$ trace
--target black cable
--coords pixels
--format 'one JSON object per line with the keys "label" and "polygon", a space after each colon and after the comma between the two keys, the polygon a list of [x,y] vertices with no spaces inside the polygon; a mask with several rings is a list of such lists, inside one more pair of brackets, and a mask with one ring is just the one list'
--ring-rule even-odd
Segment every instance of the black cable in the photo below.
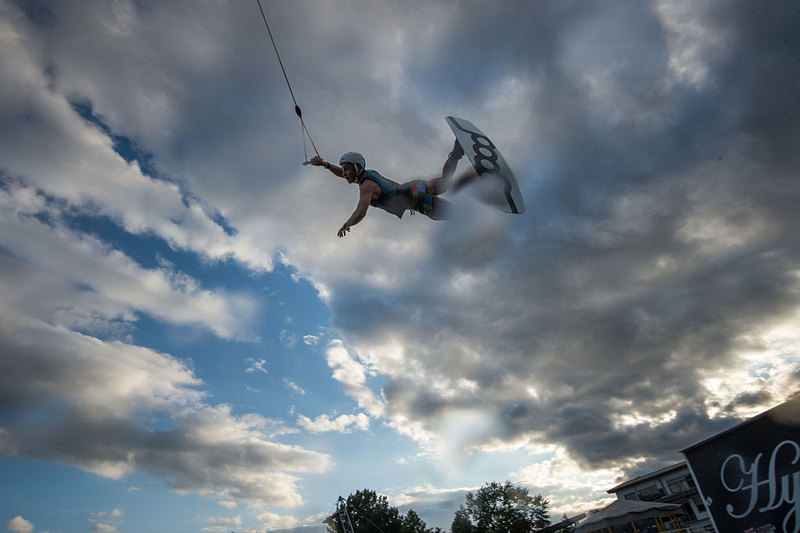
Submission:
{"label": "black cable", "polygon": [[285,69],[270,28],[262,6],[260,0],[256,0],[271,41],[280,65],[283,74],[292,99],[295,106],[295,111],[301,122],[301,126],[303,134],[304,152],[304,156],[307,161],[307,155],[305,147],[305,136],[307,136],[315,152],[319,157],[319,152],[316,147],[305,124],[302,116],[302,112],[297,102]]}

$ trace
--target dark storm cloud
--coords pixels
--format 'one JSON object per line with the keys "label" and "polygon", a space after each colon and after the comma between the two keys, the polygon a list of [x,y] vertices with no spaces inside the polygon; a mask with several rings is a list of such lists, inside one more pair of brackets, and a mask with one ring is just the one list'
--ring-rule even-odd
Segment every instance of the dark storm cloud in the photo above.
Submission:
{"label": "dark storm cloud", "polygon": [[[461,253],[471,242],[447,246],[449,227],[442,227],[439,242],[445,244],[429,262],[419,266],[426,282],[371,296],[337,291],[332,303],[335,320],[354,342],[380,343],[392,335],[408,338],[407,356],[421,362],[427,374],[410,377],[391,372],[385,391],[388,413],[402,414],[434,431],[442,410],[472,407],[492,411],[501,425],[496,436],[509,440],[527,434],[545,442],[563,443],[585,467],[610,466],[642,455],[655,462],[674,460],[677,450],[734,424],[738,407],[764,407],[784,399],[765,389],[743,394],[721,407],[704,384],[704,373],[736,368],[738,353],[764,349],[761,333],[787,320],[798,308],[798,168],[800,60],[799,13],[791,3],[720,2],[691,8],[694,47],[678,41],[666,19],[679,16],[684,4],[550,4],[511,20],[502,7],[469,20],[477,6],[462,11],[463,27],[530,26],[544,31],[513,31],[470,43],[466,37],[440,44],[430,63],[448,54],[452,63],[466,68],[470,60],[512,73],[544,88],[536,97],[538,140],[547,148],[532,146],[533,154],[547,159],[547,168],[533,169],[540,181],[526,183],[528,212],[508,223],[508,239],[477,263]],[[567,61],[570,47],[582,39],[579,30],[600,38],[583,43],[617,52],[594,54],[607,64],[588,65],[589,73],[576,72]],[[480,392],[448,396],[431,387],[434,382],[458,377],[478,383]],[[585,76],[610,70],[615,84],[598,96]],[[464,293],[451,290],[454,279],[465,272],[474,278]],[[675,61],[697,70],[700,81],[676,71]],[[798,387],[797,377],[785,376],[790,387]],[[481,81],[464,84],[480,92]],[[614,30],[645,28],[615,35]]]}

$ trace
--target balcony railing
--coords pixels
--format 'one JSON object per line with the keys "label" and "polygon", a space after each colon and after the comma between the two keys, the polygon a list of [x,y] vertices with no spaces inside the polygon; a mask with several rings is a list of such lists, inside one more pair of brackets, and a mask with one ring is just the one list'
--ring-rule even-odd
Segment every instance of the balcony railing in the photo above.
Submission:
{"label": "balcony railing", "polygon": [[675,529],[670,529],[662,533],[715,533],[713,526],[709,524],[703,525],[696,525]]}

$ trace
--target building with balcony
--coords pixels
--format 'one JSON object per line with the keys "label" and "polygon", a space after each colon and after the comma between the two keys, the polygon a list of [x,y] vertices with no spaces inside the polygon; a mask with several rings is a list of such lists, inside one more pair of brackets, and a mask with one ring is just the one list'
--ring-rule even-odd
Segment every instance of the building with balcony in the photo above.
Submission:
{"label": "building with balcony", "polygon": [[704,504],[685,461],[681,462],[624,482],[606,492],[616,495],[619,500],[628,500],[678,504],[683,508],[689,521],[690,531],[713,531],[709,514]]}

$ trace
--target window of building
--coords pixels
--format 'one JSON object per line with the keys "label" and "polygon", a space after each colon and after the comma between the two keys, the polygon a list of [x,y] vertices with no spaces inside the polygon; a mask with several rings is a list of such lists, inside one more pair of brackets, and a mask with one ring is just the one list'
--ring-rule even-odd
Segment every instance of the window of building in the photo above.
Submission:
{"label": "window of building", "polygon": [[676,494],[689,491],[694,489],[696,487],[689,476],[675,480],[669,481],[668,485],[671,494]]}
{"label": "window of building", "polygon": [[639,499],[646,501],[653,501],[663,496],[664,496],[664,492],[656,485],[654,484],[643,488],[638,491],[639,495]]}

